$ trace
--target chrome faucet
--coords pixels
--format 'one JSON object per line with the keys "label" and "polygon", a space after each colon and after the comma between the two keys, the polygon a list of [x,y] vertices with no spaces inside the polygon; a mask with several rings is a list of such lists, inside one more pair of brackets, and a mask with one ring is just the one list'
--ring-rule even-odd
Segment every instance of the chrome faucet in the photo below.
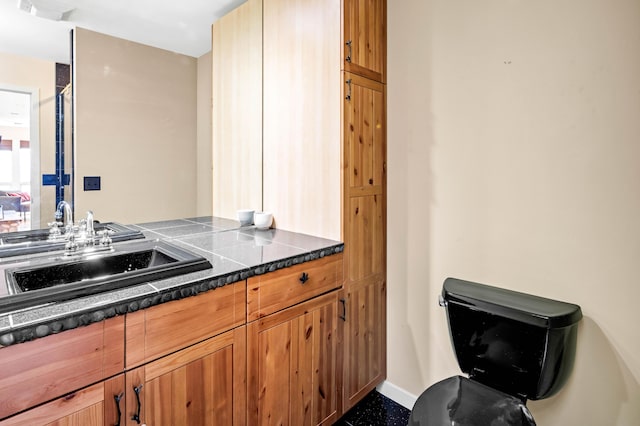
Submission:
{"label": "chrome faucet", "polygon": [[[70,204],[63,200],[58,203],[55,214],[55,221],[49,224],[50,228],[50,234],[49,239],[54,240],[63,238],[66,240],[65,249],[65,255],[72,255],[78,253],[89,253],[97,251],[112,250],[111,245],[112,241],[110,237],[111,230],[105,229],[99,232],[95,232],[93,211],[89,210],[85,219],[81,219],[76,227],[73,220],[73,213]],[[64,225],[64,233],[62,236],[59,227]],[[96,236],[102,237],[96,242]],[[64,223],[60,222],[64,219]]]}
{"label": "chrome faucet", "polygon": [[64,224],[67,230],[72,229],[74,223],[73,218],[73,214],[72,209],[70,204],[64,200],[63,200],[58,203],[56,210],[55,215],[56,222],[64,219],[63,225]]}
{"label": "chrome faucet", "polygon": [[93,240],[94,236],[95,236],[94,221],[94,217],[93,213],[90,209],[89,211],[87,211],[86,223],[86,227],[87,237]]}

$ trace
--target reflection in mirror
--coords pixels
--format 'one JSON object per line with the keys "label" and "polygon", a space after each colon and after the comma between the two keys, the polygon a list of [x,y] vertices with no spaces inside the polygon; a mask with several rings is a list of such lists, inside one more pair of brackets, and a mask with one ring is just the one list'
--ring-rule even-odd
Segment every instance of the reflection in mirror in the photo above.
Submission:
{"label": "reflection in mirror", "polygon": [[[198,83],[198,59],[84,29],[78,27],[74,32],[74,97],[76,104],[74,136],[76,140],[76,181],[75,210],[78,217],[92,209],[98,219],[127,223],[138,223],[168,219],[192,217],[211,213],[211,197],[209,189],[208,202],[199,207],[198,201],[207,200],[207,193],[198,189],[198,179],[210,182],[211,134],[202,136],[204,151],[199,151],[197,125],[210,129],[210,108],[208,122],[198,123],[197,113]],[[102,185],[99,191],[87,191],[82,187],[85,176],[100,176]],[[198,171],[198,157],[209,158],[209,167]]]}
{"label": "reflection in mirror", "polygon": [[[55,205],[55,186],[42,186],[41,174],[55,173],[56,112],[55,107],[56,80],[55,82],[56,65],[53,61],[0,52],[0,90],[5,94],[2,98],[10,103],[1,105],[0,131],[3,141],[0,151],[1,170],[0,183],[0,197],[8,194],[16,194],[22,198],[18,210],[4,207],[6,230],[37,228],[51,220]],[[21,99],[24,105],[23,109],[15,102]],[[68,97],[66,104],[71,105]],[[20,220],[9,222],[13,218]]]}
{"label": "reflection in mirror", "polygon": [[[73,132],[75,157],[65,159],[65,166],[74,166],[73,197],[67,193],[65,199],[72,201],[77,217],[82,217],[88,209],[94,210],[97,219],[131,223],[206,215],[212,213],[211,61],[211,25],[244,0],[213,0],[193,8],[179,8],[171,4],[158,4],[151,10],[134,6],[123,8],[119,1],[109,2],[68,0],[73,9],[58,21],[39,18],[2,3],[0,9],[1,13],[17,23],[8,30],[0,28],[3,44],[15,44],[11,51],[43,52],[51,63],[60,62],[60,50],[49,45],[59,39],[54,33],[73,28],[75,38],[73,92],[80,100],[73,107],[74,128],[64,132],[69,137]],[[42,146],[40,175],[54,173],[55,95],[51,84],[46,88],[49,112],[41,112],[41,129],[45,119],[52,123],[41,137],[42,144],[47,139],[52,145]],[[84,186],[84,177],[101,177],[100,190],[88,190]],[[55,188],[41,186],[42,200],[54,205]],[[50,208],[43,208],[39,217],[41,226],[51,221]],[[142,44],[80,28],[85,27],[136,40]],[[70,50],[67,46],[63,51],[68,61]],[[34,48],[34,44],[47,45],[46,49]],[[262,166],[246,164],[247,170]],[[46,90],[40,89],[40,100]]]}

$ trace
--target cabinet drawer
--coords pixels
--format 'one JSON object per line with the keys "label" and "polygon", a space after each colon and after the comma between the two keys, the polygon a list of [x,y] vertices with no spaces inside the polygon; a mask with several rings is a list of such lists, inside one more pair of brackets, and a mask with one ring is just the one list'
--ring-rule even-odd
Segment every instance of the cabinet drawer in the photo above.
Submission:
{"label": "cabinet drawer", "polygon": [[223,286],[199,295],[166,303],[133,313],[127,314],[125,331],[126,337],[126,359],[125,363],[127,370],[227,331],[244,323],[246,306],[245,291],[245,280],[237,283]]}
{"label": "cabinet drawer", "polygon": [[249,278],[247,282],[247,321],[252,321],[307,300],[341,286],[343,279],[343,254],[333,255],[287,268],[263,275]]}
{"label": "cabinet drawer", "polygon": [[118,316],[101,322],[0,349],[0,396],[0,419],[101,380],[124,371],[124,317]]}

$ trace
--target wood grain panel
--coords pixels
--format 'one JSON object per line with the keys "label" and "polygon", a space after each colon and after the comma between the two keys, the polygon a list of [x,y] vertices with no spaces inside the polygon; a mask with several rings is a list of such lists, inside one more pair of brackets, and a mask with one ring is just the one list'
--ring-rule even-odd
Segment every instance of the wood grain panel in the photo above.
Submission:
{"label": "wood grain panel", "polygon": [[[104,382],[104,426],[111,426],[117,424],[118,416],[118,407],[120,410],[122,415],[124,415],[126,402],[125,397],[125,374],[120,374],[110,379],[109,379]],[[116,395],[121,397],[120,401],[115,400]]]}
{"label": "wood grain panel", "polygon": [[212,67],[213,183],[213,212],[215,216],[236,219],[236,210],[247,208],[259,210],[262,208],[262,0],[249,0],[220,19],[212,27]]}
{"label": "wood grain panel", "polygon": [[0,370],[0,395],[11,395],[11,398],[0,398],[0,419],[12,414],[99,381],[111,375],[124,370],[124,317],[115,317],[104,321],[13,346],[0,348],[0,365],[6,366]]}
{"label": "wood grain panel", "polygon": [[386,285],[380,281],[366,281],[352,285],[347,291],[347,318],[345,328],[345,358],[344,362],[345,384],[345,410],[354,405],[376,386],[386,375]]}
{"label": "wood grain panel", "polygon": [[[142,423],[156,426],[187,425],[245,425],[246,411],[246,331],[244,327],[240,327],[153,362],[127,373],[127,385],[129,389],[143,383],[141,398],[143,402],[141,416]],[[132,391],[127,396],[127,414],[129,418],[137,410],[137,402]]]}
{"label": "wood grain panel", "polygon": [[265,425],[304,425],[331,424],[337,420],[337,352],[338,348],[337,327],[337,291],[328,294],[263,318],[248,325],[248,413],[248,424]]}
{"label": "wood grain panel", "polygon": [[[1,426],[29,426],[36,425],[59,426],[111,426],[117,421],[117,412],[113,396],[122,393],[124,389],[124,375],[120,375],[112,379],[88,387],[22,413],[0,422]],[[124,400],[121,406],[124,410]]]}
{"label": "wood grain panel", "polygon": [[292,359],[294,352],[291,347],[292,340],[292,329],[297,329],[297,325],[290,322],[285,322],[277,326],[258,333],[258,351],[261,363],[258,372],[259,376],[260,396],[258,400],[258,410],[259,416],[256,425],[290,425],[289,417],[290,401],[288,397],[291,393],[291,381],[295,373]]}
{"label": "wood grain panel", "polygon": [[246,306],[246,285],[244,281],[221,287],[196,296],[166,303],[127,315],[126,330],[126,363],[128,369],[175,351],[231,329],[244,323]]}
{"label": "wood grain panel", "polygon": [[[386,87],[379,82],[350,73],[344,73],[345,91],[351,89],[351,96],[343,101],[343,132],[344,172],[343,182],[345,279],[344,289],[347,310],[346,321],[343,327],[343,346],[341,395],[342,411],[347,411],[386,377],[386,194]],[[347,0],[351,5],[358,4],[357,12],[361,15],[364,7],[370,7],[377,1],[357,0]],[[359,29],[367,33],[367,22],[359,22]],[[350,69],[372,78],[370,73],[360,69]],[[349,24],[345,20],[345,29]]]}
{"label": "wood grain panel", "polygon": [[[343,255],[340,253],[294,266],[263,275],[252,277],[247,280],[247,321],[252,321],[324,293],[336,288],[342,285],[343,267]],[[303,273],[308,274],[308,281],[301,283],[300,278]]]}
{"label": "wood grain panel", "polygon": [[376,194],[382,193],[386,177],[386,167],[385,163],[386,151],[385,98],[385,90],[383,84],[349,73],[345,73],[344,79],[351,99],[345,99],[343,108],[344,116],[344,132],[345,156],[348,166],[345,170],[348,176],[348,185],[346,194],[350,196]]}
{"label": "wood grain panel", "polygon": [[[343,59],[344,69],[371,79],[382,82],[386,82],[386,0],[343,0],[344,6],[343,17],[344,21],[343,26]],[[345,61],[351,51],[351,62]],[[352,41],[350,50],[346,43],[350,40]]]}
{"label": "wood grain panel", "polygon": [[385,251],[384,216],[385,198],[382,194],[362,197],[353,197],[349,199],[348,238],[345,242],[346,260],[345,262],[348,266],[347,279],[349,283],[385,273]]}
{"label": "wood grain panel", "polygon": [[283,229],[340,240],[340,107],[340,0],[271,0],[264,3],[264,96],[263,148],[264,164],[263,176],[264,209],[273,212],[276,226]]}
{"label": "wood grain panel", "polygon": [[[312,329],[317,331],[311,334],[311,347],[313,353],[305,355],[312,359],[309,363],[311,367],[309,371],[313,374],[311,386],[312,394],[316,396],[312,399],[312,424],[330,424],[337,419],[337,399],[335,390],[337,385],[337,324],[338,320],[337,305],[337,293],[336,301],[325,305],[321,308],[313,311]],[[305,329],[305,338],[309,340],[309,330]]]}

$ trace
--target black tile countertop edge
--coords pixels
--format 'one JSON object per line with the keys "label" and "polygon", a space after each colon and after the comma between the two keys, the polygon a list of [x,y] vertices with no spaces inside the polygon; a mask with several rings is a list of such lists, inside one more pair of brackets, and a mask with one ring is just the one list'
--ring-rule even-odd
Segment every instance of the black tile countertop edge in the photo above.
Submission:
{"label": "black tile countertop edge", "polygon": [[[8,327],[0,327],[0,346],[8,346],[98,322],[115,316],[133,312],[170,301],[192,296],[226,285],[242,281],[254,275],[259,275],[342,252],[344,248],[343,243],[280,230],[258,231],[252,227],[239,228],[237,222],[211,217],[207,218],[196,218],[137,225],[133,226],[144,231],[148,238],[158,237],[209,258],[222,258],[238,265],[237,269],[229,272],[218,273],[214,270],[202,271],[183,276],[137,286],[128,292],[109,292],[110,299],[103,294],[87,298],[83,308],[60,306],[36,308],[31,314],[38,317],[22,324],[12,324]],[[270,260],[249,265],[243,264],[236,259],[226,259],[224,254],[253,250],[265,244],[287,246],[289,250],[280,250],[275,253],[289,253],[282,257],[273,256]],[[218,248],[210,248],[194,242],[194,238],[200,241],[216,241],[222,234],[230,231],[237,242],[231,251],[228,244]],[[302,242],[301,247],[295,247],[297,242]],[[61,312],[53,312],[55,307]],[[194,223],[203,225],[194,227]]]}

